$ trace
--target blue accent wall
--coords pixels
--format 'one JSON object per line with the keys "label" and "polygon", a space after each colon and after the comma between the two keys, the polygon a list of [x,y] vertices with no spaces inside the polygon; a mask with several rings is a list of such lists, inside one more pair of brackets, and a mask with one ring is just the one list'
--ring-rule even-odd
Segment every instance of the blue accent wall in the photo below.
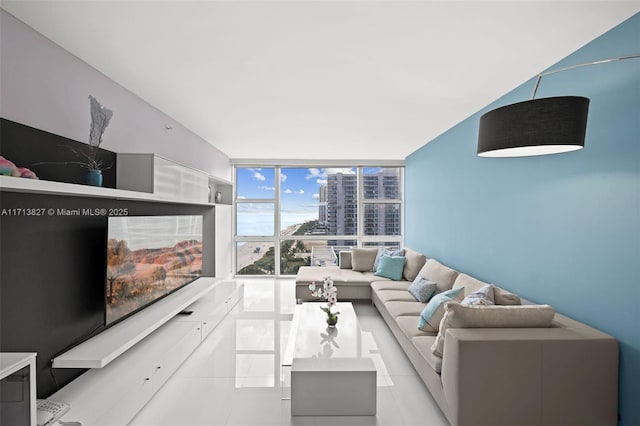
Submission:
{"label": "blue accent wall", "polygon": [[[476,153],[479,116],[496,107],[529,99],[534,86],[533,78],[416,151],[406,159],[405,180],[405,244],[463,272],[511,290],[532,301],[551,304],[556,310],[616,337],[620,344],[619,397],[620,426],[640,425],[640,246],[640,59],[632,59],[558,73],[543,77],[537,97],[574,95],[591,98],[585,148],[576,152],[538,157],[508,158],[479,158]],[[556,64],[549,70],[605,58],[640,53],[640,13],[626,21]]]}

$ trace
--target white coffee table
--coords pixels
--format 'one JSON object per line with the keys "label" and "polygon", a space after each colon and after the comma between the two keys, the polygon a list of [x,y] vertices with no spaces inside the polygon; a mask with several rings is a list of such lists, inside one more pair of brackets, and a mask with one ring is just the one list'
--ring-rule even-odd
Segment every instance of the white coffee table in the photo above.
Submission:
{"label": "white coffee table", "polygon": [[296,304],[289,340],[283,361],[283,368],[291,367],[291,414],[312,416],[333,415],[376,415],[376,370],[372,359],[362,351],[361,331],[351,302],[340,302],[333,309],[340,312],[338,323],[335,329],[330,329],[326,323],[327,315],[319,308],[327,303],[313,303]]}

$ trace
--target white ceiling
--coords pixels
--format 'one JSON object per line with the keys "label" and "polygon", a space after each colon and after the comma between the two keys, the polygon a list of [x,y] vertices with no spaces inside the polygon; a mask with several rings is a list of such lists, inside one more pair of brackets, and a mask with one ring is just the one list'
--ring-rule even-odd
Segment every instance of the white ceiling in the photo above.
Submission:
{"label": "white ceiling", "polygon": [[402,159],[443,132],[637,12],[640,2],[520,1],[251,1],[137,1],[2,1],[4,9],[179,122],[233,158],[296,159]]}

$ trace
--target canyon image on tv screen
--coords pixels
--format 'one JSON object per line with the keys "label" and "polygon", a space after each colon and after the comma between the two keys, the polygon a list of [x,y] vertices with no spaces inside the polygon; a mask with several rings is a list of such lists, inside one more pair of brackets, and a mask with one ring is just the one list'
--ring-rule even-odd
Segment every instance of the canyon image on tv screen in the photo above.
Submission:
{"label": "canyon image on tv screen", "polygon": [[193,281],[202,275],[203,216],[186,215],[182,216],[140,216],[108,217],[105,293],[105,325],[110,325],[132,314]]}

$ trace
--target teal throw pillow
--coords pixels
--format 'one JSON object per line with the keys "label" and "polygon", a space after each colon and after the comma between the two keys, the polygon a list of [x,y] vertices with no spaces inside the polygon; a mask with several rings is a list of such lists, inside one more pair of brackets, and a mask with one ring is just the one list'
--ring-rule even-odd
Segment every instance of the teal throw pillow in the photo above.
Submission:
{"label": "teal throw pillow", "polygon": [[444,315],[444,303],[455,301],[456,296],[465,288],[460,286],[459,288],[453,289],[437,294],[431,298],[421,313],[418,325],[418,328],[425,331],[437,332],[438,330],[440,321]]}
{"label": "teal throw pillow", "polygon": [[379,263],[378,267],[374,275],[383,277],[388,278],[394,280],[401,280],[405,262],[405,257],[401,256],[382,256]]}
{"label": "teal throw pillow", "polygon": [[373,271],[376,272],[379,266],[379,263],[382,256],[404,256],[404,249],[400,249],[386,248],[381,247],[378,252],[374,262]]}
{"label": "teal throw pillow", "polygon": [[437,287],[436,283],[428,280],[420,275],[418,275],[408,289],[409,293],[413,295],[418,301],[422,303],[426,303],[432,296],[435,292]]}

